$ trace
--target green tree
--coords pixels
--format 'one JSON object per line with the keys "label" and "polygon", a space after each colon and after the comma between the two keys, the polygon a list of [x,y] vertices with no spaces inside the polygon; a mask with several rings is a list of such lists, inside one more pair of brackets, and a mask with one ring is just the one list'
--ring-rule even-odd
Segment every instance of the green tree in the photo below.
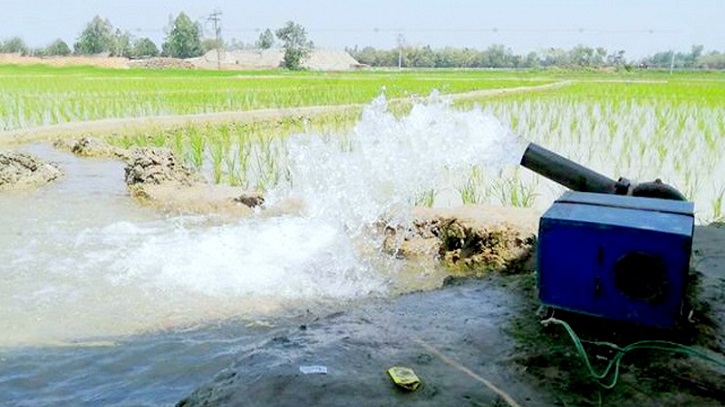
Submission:
{"label": "green tree", "polygon": [[127,32],[123,32],[119,29],[116,29],[114,34],[112,37],[109,51],[110,51],[112,56],[130,58],[132,49],[131,40],[131,35]]}
{"label": "green tree", "polygon": [[136,59],[154,57],[158,56],[159,52],[158,48],[152,40],[148,38],[140,38],[135,40],[131,52],[131,57]]}
{"label": "green tree", "polygon": [[274,35],[268,27],[265,31],[260,34],[259,38],[255,44],[256,48],[261,49],[271,49],[274,45]]}
{"label": "green tree", "polygon": [[546,49],[543,61],[544,66],[568,67],[571,65],[570,58],[570,53],[562,49],[558,48],[551,48],[547,50]]}
{"label": "green tree", "polygon": [[698,61],[703,55],[704,47],[703,45],[693,45],[691,48],[691,53],[687,57],[685,63],[686,67],[695,67]]}
{"label": "green tree", "polygon": [[679,62],[678,61],[677,55],[674,55],[673,51],[669,51],[665,52],[657,52],[651,56],[647,57],[642,60],[642,64],[647,66],[661,68],[669,68],[674,56],[675,63]]}
{"label": "green tree", "polygon": [[201,28],[199,24],[192,21],[185,13],[181,12],[170,24],[166,40],[162,46],[163,54],[175,58],[190,58],[202,55],[203,49],[201,39]]}
{"label": "green tree", "polygon": [[482,57],[481,66],[486,67],[496,68],[500,68],[509,66],[509,53],[502,44],[493,44],[482,53]]}
{"label": "green tree", "polygon": [[607,65],[618,67],[622,66],[626,63],[625,56],[625,50],[619,50],[614,53],[608,55],[607,58]]}
{"label": "green tree", "polygon": [[589,67],[593,65],[594,60],[594,56],[595,50],[589,47],[580,44],[575,47],[569,51],[569,60],[571,64],[580,67]]}
{"label": "green tree", "polygon": [[302,69],[302,64],[309,56],[314,46],[312,42],[307,40],[306,31],[304,27],[289,20],[284,26],[276,31],[276,36],[283,42],[284,56],[282,64],[285,68],[292,70],[297,70]]}
{"label": "green tree", "polygon": [[85,55],[90,55],[102,53],[110,51],[113,41],[113,27],[108,19],[103,19],[97,15],[88,23],[83,31],[74,45],[75,53]]}
{"label": "green tree", "polygon": [[4,42],[0,48],[0,52],[7,53],[17,53],[28,54],[29,49],[23,40],[19,37],[12,37]]}
{"label": "green tree", "polygon": [[707,54],[699,58],[697,64],[698,62],[697,68],[714,69],[725,69],[725,53],[720,53],[716,51],[712,51]]}
{"label": "green tree", "polygon": [[43,51],[44,55],[53,56],[67,56],[71,54],[71,50],[67,43],[60,39],[57,39],[47,46]]}
{"label": "green tree", "polygon": [[527,68],[537,68],[539,67],[541,62],[539,56],[536,52],[532,51],[527,54],[523,62],[523,66]]}
{"label": "green tree", "polygon": [[426,46],[422,48],[414,47],[410,47],[406,49],[405,54],[405,65],[403,65],[407,67],[424,68],[429,68],[435,66],[435,56],[433,51],[430,46]]}

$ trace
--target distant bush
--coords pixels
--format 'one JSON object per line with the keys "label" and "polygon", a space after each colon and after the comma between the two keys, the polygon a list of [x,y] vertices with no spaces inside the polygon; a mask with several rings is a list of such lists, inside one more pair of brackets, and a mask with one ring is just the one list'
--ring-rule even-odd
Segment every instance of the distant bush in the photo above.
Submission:
{"label": "distant bush", "polygon": [[0,52],[5,53],[13,53],[28,54],[29,49],[23,40],[19,37],[13,37],[9,39],[0,43]]}
{"label": "distant bush", "polygon": [[54,56],[67,56],[71,54],[71,50],[67,43],[60,39],[54,41],[43,50],[43,55]]}

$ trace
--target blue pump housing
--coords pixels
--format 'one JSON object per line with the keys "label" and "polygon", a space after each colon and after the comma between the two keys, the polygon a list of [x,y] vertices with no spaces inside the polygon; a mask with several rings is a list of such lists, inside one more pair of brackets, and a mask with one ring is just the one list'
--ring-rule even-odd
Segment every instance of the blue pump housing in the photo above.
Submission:
{"label": "blue pump housing", "polygon": [[560,309],[660,328],[671,328],[676,326],[682,315],[687,285],[694,227],[694,204],[690,202],[595,193],[569,191],[562,195],[540,218],[537,260],[539,297],[543,304]]}

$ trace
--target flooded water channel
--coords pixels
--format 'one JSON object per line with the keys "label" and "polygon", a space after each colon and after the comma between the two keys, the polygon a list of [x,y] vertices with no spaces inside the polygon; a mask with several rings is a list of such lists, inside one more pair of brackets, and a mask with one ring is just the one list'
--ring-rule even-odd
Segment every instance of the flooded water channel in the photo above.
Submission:
{"label": "flooded water channel", "polygon": [[129,197],[123,179],[123,162],[96,159],[81,159],[46,144],[23,146],[21,150],[57,163],[66,174],[63,178],[38,190],[1,193],[0,273],[4,280],[0,290],[0,405],[25,406],[48,405],[172,405],[232,361],[235,355],[273,333],[317,315],[353,306],[363,301],[436,286],[443,276],[436,270],[406,266],[377,250],[367,226],[384,214],[412,204],[411,198],[423,191],[439,188],[444,179],[439,176],[475,165],[497,165],[516,161],[518,144],[494,119],[478,111],[454,112],[443,103],[416,107],[408,117],[397,120],[378,102],[369,108],[350,137],[347,151],[312,134],[291,138],[288,154],[292,182],[269,193],[268,202],[291,197],[306,202],[304,213],[269,217],[253,216],[235,221],[223,221],[211,215],[174,215],[143,207]]}

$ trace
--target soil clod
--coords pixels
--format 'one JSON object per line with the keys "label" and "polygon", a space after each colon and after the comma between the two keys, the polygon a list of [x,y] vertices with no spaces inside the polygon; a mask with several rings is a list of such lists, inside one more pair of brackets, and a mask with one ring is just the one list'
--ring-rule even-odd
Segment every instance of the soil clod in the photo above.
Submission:
{"label": "soil clod", "polygon": [[36,187],[46,184],[62,176],[62,172],[56,164],[46,162],[36,157],[27,154],[14,152],[0,152],[0,190],[22,189]]}

